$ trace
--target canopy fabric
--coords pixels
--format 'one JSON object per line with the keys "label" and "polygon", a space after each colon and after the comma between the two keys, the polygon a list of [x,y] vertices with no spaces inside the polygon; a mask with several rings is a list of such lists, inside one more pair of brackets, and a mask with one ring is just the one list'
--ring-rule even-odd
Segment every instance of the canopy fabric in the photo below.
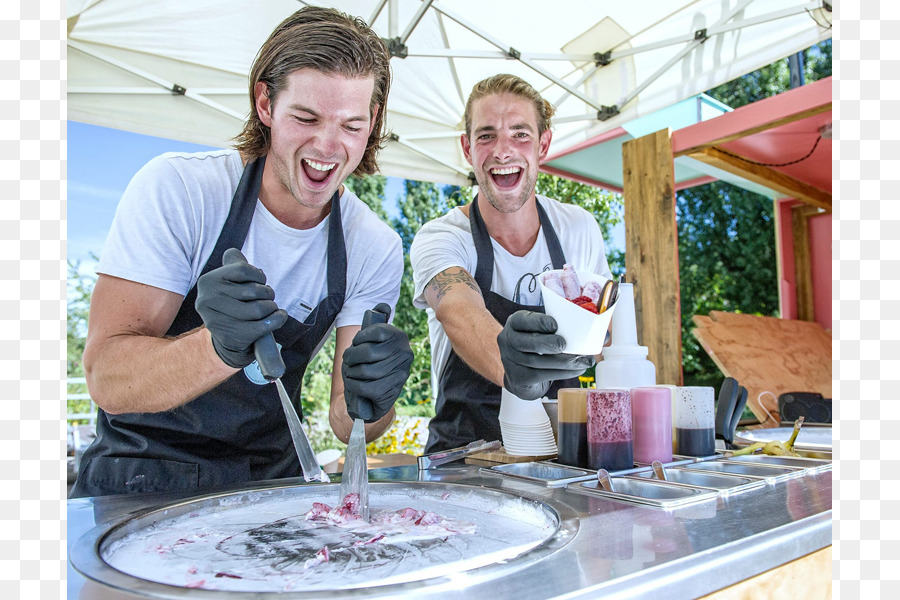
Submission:
{"label": "canopy fabric", "polygon": [[248,73],[258,48],[278,23],[304,4],[329,5],[367,20],[382,37],[404,43],[406,58],[392,58],[393,82],[388,104],[388,127],[397,135],[379,156],[382,174],[410,179],[468,185],[470,169],[459,147],[465,101],[475,82],[502,71],[523,76],[558,108],[550,154],[555,155],[642,116],[677,103],[831,37],[830,2],[786,0],[648,0],[615,3],[592,0],[464,0],[421,2],[417,0],[340,0],[323,2],[204,0],[69,0],[68,5],[68,116],[71,120],[218,147],[230,146],[249,110]]}

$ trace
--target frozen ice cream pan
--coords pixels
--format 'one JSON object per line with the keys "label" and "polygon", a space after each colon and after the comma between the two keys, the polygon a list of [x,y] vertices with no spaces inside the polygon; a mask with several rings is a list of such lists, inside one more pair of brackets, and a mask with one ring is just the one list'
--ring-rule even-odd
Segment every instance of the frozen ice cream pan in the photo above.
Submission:
{"label": "frozen ice cream pan", "polygon": [[[462,571],[470,583],[491,580],[550,556],[575,538],[578,530],[578,517],[567,505],[519,491],[514,493],[465,484],[433,482],[371,482],[369,493],[371,522],[334,523],[306,518],[315,503],[339,505],[339,484],[268,487],[201,496],[130,515],[123,520],[94,528],[76,541],[69,555],[73,567],[86,576],[112,587],[156,598],[210,597],[236,599],[342,598],[408,594],[454,588]],[[408,509],[425,516],[414,524]]]}

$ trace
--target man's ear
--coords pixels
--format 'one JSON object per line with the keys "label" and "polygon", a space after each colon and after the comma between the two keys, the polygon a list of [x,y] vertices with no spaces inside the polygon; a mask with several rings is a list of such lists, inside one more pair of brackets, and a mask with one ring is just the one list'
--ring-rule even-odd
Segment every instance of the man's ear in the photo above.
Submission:
{"label": "man's ear", "polygon": [[266,83],[260,81],[255,84],[254,88],[255,104],[257,113],[261,122],[266,126],[271,128],[272,124],[272,103],[269,94],[269,90]]}
{"label": "man's ear", "polygon": [[547,129],[541,134],[540,139],[540,151],[539,156],[540,160],[545,159],[548,153],[550,144],[552,139],[552,133],[550,129]]}
{"label": "man's ear", "polygon": [[473,161],[471,155],[471,146],[468,138],[466,134],[461,134],[460,141],[464,155],[467,161],[471,165],[473,165]]}

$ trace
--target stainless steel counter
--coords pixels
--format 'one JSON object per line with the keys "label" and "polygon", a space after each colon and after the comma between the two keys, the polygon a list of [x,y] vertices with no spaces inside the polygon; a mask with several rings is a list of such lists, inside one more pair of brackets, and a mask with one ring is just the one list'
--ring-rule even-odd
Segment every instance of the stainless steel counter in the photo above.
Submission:
{"label": "stainless steel counter", "polygon": [[[399,592],[417,598],[488,598],[492,600],[600,597],[609,598],[694,598],[710,593],[831,545],[832,535],[832,474],[830,470],[769,484],[741,493],[677,509],[661,510],[580,493],[561,487],[549,487],[523,480],[480,472],[477,466],[448,466],[420,473],[415,466],[383,468],[370,471],[370,481],[428,481],[480,486],[509,492],[546,503],[558,512],[570,541],[562,540],[556,549],[536,561],[496,566],[487,573],[465,572],[454,577],[386,590],[374,588],[328,593],[328,597],[395,597]],[[135,497],[122,496],[69,500],[67,510],[69,552],[80,537],[98,525],[120,521],[141,510],[184,499],[183,495],[148,494]],[[116,590],[84,577],[68,564],[68,599],[129,599],[142,597],[130,591]],[[231,597],[225,593],[174,588],[173,597]],[[304,484],[300,480],[283,480],[243,486],[257,488]],[[286,593],[277,598],[305,598],[311,595]]]}

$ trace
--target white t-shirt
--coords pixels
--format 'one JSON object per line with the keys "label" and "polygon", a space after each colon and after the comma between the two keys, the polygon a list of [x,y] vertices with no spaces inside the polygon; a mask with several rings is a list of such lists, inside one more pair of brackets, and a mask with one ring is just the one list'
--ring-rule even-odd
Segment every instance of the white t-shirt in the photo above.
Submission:
{"label": "white t-shirt", "polygon": [[[229,212],[233,196],[244,170],[240,156],[236,150],[218,150],[202,153],[168,153],[152,159],[131,180],[118,206],[111,230],[104,246],[97,272],[137,282],[185,295],[193,287],[213,250]],[[327,245],[329,216],[312,229],[300,230],[285,226],[258,201],[242,251],[250,263],[262,269],[275,293],[275,302],[301,323],[327,294]],[[400,237],[346,187],[340,202],[347,257],[347,286],[344,304],[335,321],[335,327],[361,324],[364,312],[382,301],[395,306],[398,299],[403,269],[403,257]]]}
{"label": "white t-shirt", "polygon": [[[415,287],[414,306],[427,310],[432,357],[432,387],[436,395],[438,378],[450,354],[451,344],[441,324],[424,299],[424,288],[437,274],[451,267],[462,267],[474,277],[478,262],[469,219],[458,207],[446,214],[425,224],[415,236],[410,252]],[[538,196],[558,237],[567,261],[577,269],[588,271],[612,278],[606,256],[601,230],[593,216],[581,207]],[[542,272],[554,269],[542,227],[534,245],[524,257],[513,256],[495,240],[491,239],[494,255],[494,269],[490,290],[519,304],[542,305],[541,291],[535,277]]]}

